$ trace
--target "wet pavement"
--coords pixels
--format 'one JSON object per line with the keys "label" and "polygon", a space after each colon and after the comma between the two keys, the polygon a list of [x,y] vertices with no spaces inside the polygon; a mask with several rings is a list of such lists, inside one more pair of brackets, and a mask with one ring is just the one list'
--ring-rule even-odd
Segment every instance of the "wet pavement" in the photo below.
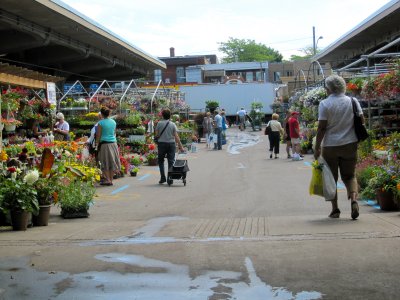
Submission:
{"label": "wet pavement", "polygon": [[321,198],[308,196],[308,185],[311,174],[311,155],[302,163],[285,159],[269,160],[266,150],[267,138],[257,132],[230,129],[224,151],[207,150],[204,144],[199,144],[198,153],[187,153],[189,168],[187,187],[177,180],[171,187],[158,184],[158,171],[156,167],[142,167],[138,176],[118,179],[113,187],[99,187],[95,203],[90,209],[91,218],[66,220],[60,218],[58,207],[52,207],[50,226],[32,228],[24,232],[12,232],[3,227],[0,232],[0,299],[261,299],[397,299],[399,292],[400,264],[399,260],[400,212],[383,213],[371,202],[360,203],[361,213],[359,220],[353,221],[350,217],[350,205],[346,199],[343,185],[339,183],[339,204],[342,211],[341,218],[336,220],[326,218],[331,206]]}

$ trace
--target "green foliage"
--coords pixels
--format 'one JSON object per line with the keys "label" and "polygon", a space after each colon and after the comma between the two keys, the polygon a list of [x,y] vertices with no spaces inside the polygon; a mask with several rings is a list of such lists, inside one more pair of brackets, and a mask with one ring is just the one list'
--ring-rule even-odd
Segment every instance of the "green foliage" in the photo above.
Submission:
{"label": "green foliage", "polygon": [[205,102],[206,104],[206,109],[212,112],[213,111],[218,107],[219,107],[219,102],[215,100],[209,100]]}
{"label": "green foliage", "polygon": [[141,125],[142,121],[141,119],[141,115],[138,113],[132,113],[130,114],[124,118],[124,124],[128,126],[137,126]]}
{"label": "green foliage", "polygon": [[93,202],[93,198],[95,194],[95,188],[91,182],[88,182],[77,180],[69,183],[69,184],[62,187],[59,193],[59,204],[62,210],[70,212],[78,212],[85,209],[89,209],[89,205]]}
{"label": "green foliage", "polygon": [[251,109],[256,110],[256,109],[260,109],[260,111],[263,107],[263,106],[262,102],[253,102],[251,105]]}
{"label": "green foliage", "polygon": [[26,183],[21,180],[15,180],[8,178],[1,182],[0,194],[2,195],[3,201],[3,210],[9,211],[13,210],[22,211],[32,212],[33,214],[37,214],[39,210],[39,204],[37,198],[37,194],[36,190]]}
{"label": "green foliage", "polygon": [[[303,53],[305,55],[291,55],[290,60],[291,61],[302,60],[311,58],[314,55],[313,50],[313,46],[311,45],[309,46],[307,46],[299,50],[299,51]],[[316,49],[316,53],[319,53],[321,50],[322,49],[318,48]]]}
{"label": "green foliage", "polygon": [[230,37],[227,42],[222,42],[218,44],[220,44],[219,51],[220,51],[227,55],[222,61],[225,63],[229,63],[238,61],[245,62],[258,61],[281,62],[283,57],[281,53],[276,50],[265,45],[260,43],[257,44],[254,40],[247,39],[239,39]]}

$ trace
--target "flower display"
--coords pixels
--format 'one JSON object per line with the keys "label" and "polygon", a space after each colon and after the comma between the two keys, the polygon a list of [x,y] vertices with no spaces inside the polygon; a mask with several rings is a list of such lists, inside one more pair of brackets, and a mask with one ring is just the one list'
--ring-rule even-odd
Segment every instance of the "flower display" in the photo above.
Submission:
{"label": "flower display", "polygon": [[23,179],[23,181],[29,185],[33,185],[39,178],[39,174],[38,170],[32,170],[28,172]]}

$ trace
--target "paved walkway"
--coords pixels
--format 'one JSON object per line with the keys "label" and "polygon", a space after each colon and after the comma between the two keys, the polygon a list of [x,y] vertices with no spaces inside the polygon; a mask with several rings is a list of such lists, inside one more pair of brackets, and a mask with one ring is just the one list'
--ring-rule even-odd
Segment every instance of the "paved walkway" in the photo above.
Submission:
{"label": "paved walkway", "polygon": [[59,209],[53,207],[49,226],[32,228],[24,232],[0,231],[0,299],[230,299],[396,299],[400,291],[398,283],[400,264],[399,255],[400,212],[384,212],[366,203],[361,203],[360,219],[354,222],[350,217],[350,204],[346,199],[343,185],[339,184],[339,205],[342,211],[341,219],[329,219],[330,205],[321,198],[308,196],[312,156],[307,156],[304,162],[294,162],[285,158],[269,160],[266,150],[267,139],[258,132],[239,132],[231,128],[228,132],[229,142],[222,151],[206,150],[204,144],[199,144],[199,152],[187,154],[190,170],[186,187],[177,180],[171,187],[157,184],[159,175],[156,167],[142,167],[138,177],[119,178],[113,187],[99,187],[95,203],[90,210],[91,216],[87,219],[64,220],[59,217]]}

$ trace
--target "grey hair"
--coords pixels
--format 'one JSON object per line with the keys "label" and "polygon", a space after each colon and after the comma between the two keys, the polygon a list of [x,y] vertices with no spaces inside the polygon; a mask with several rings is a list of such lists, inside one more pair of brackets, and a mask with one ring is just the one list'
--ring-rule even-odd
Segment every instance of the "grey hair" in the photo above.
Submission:
{"label": "grey hair", "polygon": [[337,75],[331,75],[325,79],[325,85],[328,90],[332,93],[334,94],[338,94],[345,93],[346,91],[346,84],[345,80],[341,77]]}

